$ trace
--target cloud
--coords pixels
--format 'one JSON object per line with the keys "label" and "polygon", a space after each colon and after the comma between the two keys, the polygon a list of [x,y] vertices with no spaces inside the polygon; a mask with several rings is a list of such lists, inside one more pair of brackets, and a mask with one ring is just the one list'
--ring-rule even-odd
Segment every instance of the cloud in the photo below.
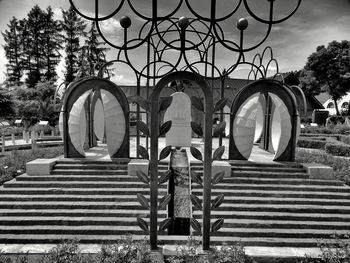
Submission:
{"label": "cloud", "polygon": [[6,70],[6,65],[5,65],[7,61],[5,54],[5,52],[2,46],[0,46],[0,83],[4,82],[6,78],[5,74]]}

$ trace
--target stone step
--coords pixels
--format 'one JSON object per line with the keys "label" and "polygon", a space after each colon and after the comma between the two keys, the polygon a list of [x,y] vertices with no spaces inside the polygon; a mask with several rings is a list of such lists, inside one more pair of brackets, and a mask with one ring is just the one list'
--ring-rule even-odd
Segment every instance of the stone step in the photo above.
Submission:
{"label": "stone step", "polygon": [[57,160],[56,164],[107,164],[105,165],[113,164],[125,164],[129,163],[130,159],[126,158],[121,158],[110,160],[96,159],[78,158],[62,158]]}
{"label": "stone step", "polygon": [[[63,234],[59,235],[47,234],[41,235],[21,234],[17,235],[13,234],[4,234],[0,236],[0,243],[7,244],[29,244],[33,243],[38,244],[53,244],[61,242],[63,240],[69,240],[78,239],[81,244],[98,244],[117,241],[126,236],[124,235],[71,235]],[[244,237],[212,236],[211,241],[213,245],[221,245],[224,243],[228,245],[239,243],[244,246],[256,246],[279,247],[317,247],[317,240],[313,238],[268,238],[262,237],[256,238],[250,237],[246,238]],[[159,245],[164,245],[187,244],[189,237],[187,236],[179,236],[159,235],[158,238]],[[133,235],[133,240],[143,240],[148,239],[148,236],[144,234],[139,234],[137,235]],[[336,241],[333,239],[326,239],[321,241],[332,243]],[[194,236],[193,239],[201,241],[201,236]]]}
{"label": "stone step", "polygon": [[[340,186],[318,185],[299,185],[277,184],[242,184],[244,183],[238,184],[228,184],[220,183],[215,185],[212,190],[220,190],[226,193],[232,192],[236,190],[249,190],[256,191],[254,190],[275,191],[296,191],[319,192],[337,192],[337,193],[341,192],[350,193],[350,188],[346,186]],[[193,191],[203,188],[199,185],[195,184],[196,185],[192,185]]]}
{"label": "stone step", "polygon": [[[46,194],[65,195],[69,194],[80,195],[116,195],[135,194],[139,193],[144,194],[149,194],[149,188],[90,188],[86,189],[82,188],[60,188],[56,187],[50,188],[39,188],[35,187],[31,188],[4,188],[0,187],[0,197],[5,196],[11,194],[24,194],[28,195],[33,194],[41,194],[48,195]],[[166,188],[161,188],[158,193],[163,194],[167,193]]]}
{"label": "stone step", "polygon": [[57,169],[70,169],[70,170],[74,169],[81,170],[79,169],[88,170],[122,170],[120,169],[126,170],[127,168],[127,164],[56,164],[54,167],[55,171]]}
{"label": "stone step", "polygon": [[78,201],[74,202],[62,201],[48,201],[22,202],[18,201],[16,202],[0,201],[0,209],[133,209],[137,210],[142,208],[139,202],[135,200],[134,202],[130,201],[129,202],[125,201],[121,202],[104,202],[106,201],[98,202],[93,202],[89,201],[89,202]]}
{"label": "stone step", "polygon": [[303,166],[301,164],[293,162],[260,162],[262,163],[256,162],[244,161],[243,159],[242,161],[236,160],[228,160],[232,167],[248,166],[253,167],[277,167],[296,168],[303,168]]}
{"label": "stone step", "polygon": [[137,176],[123,175],[97,175],[99,176],[91,175],[37,175],[39,176],[28,175],[24,174],[16,177],[16,181],[37,182],[58,181],[67,181],[71,182],[80,181],[82,182],[87,181],[97,181],[102,182],[106,181],[115,182],[140,182],[140,181]]}
{"label": "stone step", "polygon": [[[290,198],[268,197],[244,197],[228,196],[224,196],[224,200],[223,203],[230,204],[254,204],[258,205],[263,204],[287,204],[310,205],[327,205],[346,206],[350,206],[350,199],[335,199],[313,198],[314,199],[306,198]],[[212,200],[214,200],[217,195],[212,195]],[[202,196],[199,196],[199,199],[202,200]]]}
{"label": "stone step", "polygon": [[[211,190],[213,196],[224,193],[225,197],[230,196],[236,196],[243,197],[247,196],[252,197],[269,197],[292,198],[317,198],[334,199],[332,198],[341,199],[350,199],[350,193],[346,192],[329,192],[323,191],[325,192],[299,191],[281,191],[277,189],[275,190],[253,190],[255,191],[238,189],[233,190],[225,189],[217,189],[215,188]],[[203,192],[201,188],[195,188],[191,191],[198,196],[202,196]]]}
{"label": "stone step", "polygon": [[[72,210],[62,209],[51,209],[53,208],[45,209],[21,209],[16,208],[12,209],[0,209],[0,216],[19,217],[41,217],[43,216],[55,218],[60,216],[65,217],[88,217],[86,216],[95,217],[104,217],[108,218],[127,217],[131,217],[135,218],[140,217],[144,218],[149,217],[149,210],[142,208],[137,210],[133,209],[76,209]],[[162,218],[166,217],[167,213],[165,210],[158,210],[158,217]]]}
{"label": "stone step", "polygon": [[[78,181],[71,182],[67,181],[52,181],[48,182],[44,181],[43,182],[39,181],[35,182],[25,181],[9,181],[11,182],[4,183],[3,187],[6,188],[64,188],[109,188],[119,189],[132,188],[150,188],[150,186],[145,184],[141,182],[131,182],[127,181],[121,182],[118,181],[114,182],[113,181],[105,182],[93,181],[89,182],[83,181],[84,182]],[[158,187],[161,188],[166,188],[165,184]]]}
{"label": "stone step", "polygon": [[231,169],[235,171],[267,171],[271,172],[290,173],[306,173],[306,171],[304,167],[285,167],[281,166],[273,167],[264,167],[256,166],[258,167],[250,166],[232,166],[232,168]]}
{"label": "stone step", "polygon": [[238,183],[249,184],[247,183],[256,184],[274,184],[303,185],[327,185],[340,186],[344,186],[344,183],[340,181],[336,180],[320,180],[312,179],[290,178],[272,178],[250,177],[229,177],[224,179],[223,178],[222,183],[230,184],[232,183],[236,184]]}
{"label": "stone step", "polygon": [[[271,220],[237,219],[233,219],[225,219],[223,226],[225,228],[239,228],[243,229],[244,228],[276,229],[291,229],[289,230],[296,229],[294,230],[301,229],[309,229],[310,231],[313,229],[319,230],[323,229],[330,230],[350,230],[350,226],[348,222],[331,222],[309,221],[304,221],[282,220]],[[201,219],[197,220],[202,223]]]}
{"label": "stone step", "polygon": [[212,211],[213,216],[217,211],[223,212],[227,212],[228,215],[237,212],[235,211],[264,212],[278,212],[311,213],[346,214],[350,214],[350,206],[345,206],[327,205],[328,206],[321,205],[311,205],[289,204],[258,204],[260,205],[252,204],[246,204],[238,203],[230,204],[224,203],[219,207]]}
{"label": "stone step", "polygon": [[[35,226],[39,225],[42,226],[46,226],[50,225],[55,226],[89,226],[138,226],[136,217],[120,217],[116,218],[106,217],[96,217],[92,216],[78,217],[56,216],[58,217],[40,216],[36,217],[18,216],[14,217],[10,216],[0,216],[0,225],[7,226]],[[143,219],[149,224],[150,221],[148,217]],[[161,221],[160,219],[158,225]]]}
{"label": "stone step", "polygon": [[51,172],[51,174],[56,175],[127,175],[127,171],[125,169],[115,170],[108,170],[88,169],[53,169]]}
{"label": "stone step", "polygon": [[309,175],[308,174],[303,172],[301,173],[296,173],[298,172],[292,173],[281,172],[263,171],[252,171],[240,170],[236,170],[232,169],[231,172],[231,176],[234,177],[256,177],[275,178],[303,178],[308,179],[309,177]]}
{"label": "stone step", "polygon": [[[289,220],[306,222],[309,221],[330,222],[334,221],[335,222],[350,222],[350,215],[346,214],[338,214],[316,213],[305,213],[283,212],[276,212],[254,211],[236,211],[233,213],[229,211],[212,211],[212,219],[216,218],[235,219],[240,219],[249,220],[253,219],[262,220]],[[199,219],[202,217],[202,212],[198,211],[194,211],[193,217]]]}
{"label": "stone step", "polygon": [[[45,201],[64,201],[75,202],[79,201],[88,202],[95,201],[102,202],[112,202],[129,201],[133,201],[137,200],[137,194],[129,195],[93,195],[89,196],[83,195],[25,195],[21,194],[13,195],[9,194],[1,198],[2,201],[18,201],[22,202]],[[149,194],[144,196],[149,200],[150,198]],[[163,197],[160,194],[159,199]]]}

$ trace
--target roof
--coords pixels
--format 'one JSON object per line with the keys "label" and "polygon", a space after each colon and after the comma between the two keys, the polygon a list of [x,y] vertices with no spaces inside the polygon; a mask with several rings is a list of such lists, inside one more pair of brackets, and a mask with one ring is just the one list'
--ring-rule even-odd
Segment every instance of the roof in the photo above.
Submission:
{"label": "roof", "polygon": [[321,94],[315,96],[316,99],[322,104],[324,104],[329,98],[330,100],[330,95],[328,93],[324,92],[323,93],[319,93]]}

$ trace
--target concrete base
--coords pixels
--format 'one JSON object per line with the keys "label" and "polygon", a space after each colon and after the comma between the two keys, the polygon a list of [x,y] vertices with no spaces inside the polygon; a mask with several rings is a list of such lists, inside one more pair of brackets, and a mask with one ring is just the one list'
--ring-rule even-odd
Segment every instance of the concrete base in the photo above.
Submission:
{"label": "concrete base", "polygon": [[333,168],[329,166],[321,164],[311,163],[303,163],[302,165],[304,166],[308,174],[310,179],[322,179],[329,180],[334,179],[333,174]]}
{"label": "concrete base", "polygon": [[231,177],[231,164],[226,161],[214,161],[212,164],[212,176],[219,172],[224,171],[225,173],[224,177]]}
{"label": "concrete base", "polygon": [[145,173],[146,174],[148,174],[149,160],[143,159],[132,159],[134,160],[130,160],[130,161],[128,164],[128,175],[135,176],[136,176],[137,171],[141,171]]}
{"label": "concrete base", "polygon": [[161,248],[157,250],[152,250],[150,254],[150,256],[151,262],[158,263],[164,263],[164,257],[162,252],[162,248]]}
{"label": "concrete base", "polygon": [[29,175],[49,175],[53,167],[56,163],[57,159],[36,159],[26,164],[26,173]]}

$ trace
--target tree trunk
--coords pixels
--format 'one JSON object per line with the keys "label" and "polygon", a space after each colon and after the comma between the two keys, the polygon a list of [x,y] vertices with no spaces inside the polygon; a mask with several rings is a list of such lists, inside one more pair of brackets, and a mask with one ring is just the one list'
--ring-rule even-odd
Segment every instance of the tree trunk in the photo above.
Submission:
{"label": "tree trunk", "polygon": [[337,102],[337,101],[338,100],[333,98],[336,111],[336,115],[339,116],[340,115]]}

